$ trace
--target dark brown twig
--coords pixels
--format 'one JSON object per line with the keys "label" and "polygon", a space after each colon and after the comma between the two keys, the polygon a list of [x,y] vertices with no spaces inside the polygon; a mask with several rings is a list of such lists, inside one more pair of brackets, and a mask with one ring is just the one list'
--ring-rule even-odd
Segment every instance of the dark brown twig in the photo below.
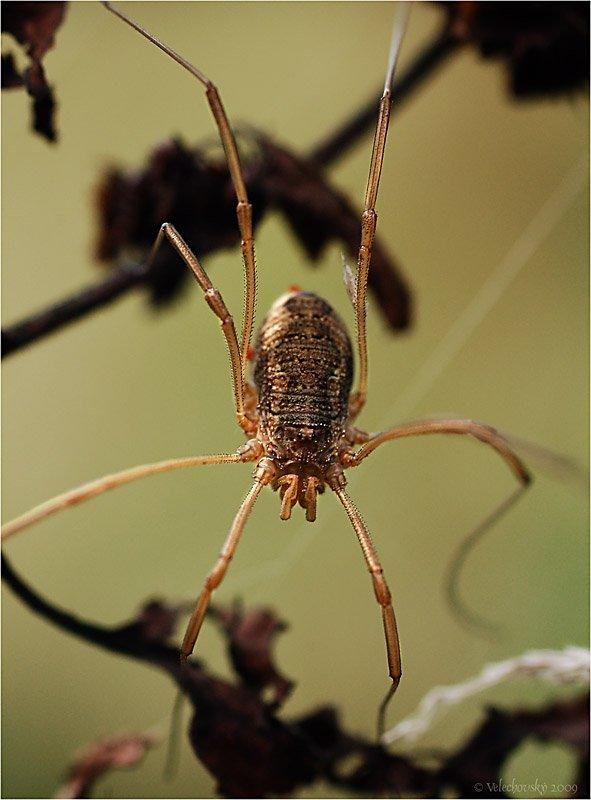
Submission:
{"label": "dark brown twig", "polygon": [[111,303],[134,288],[142,285],[145,280],[147,272],[143,265],[129,264],[113,271],[103,280],[71,295],[62,300],[3,329],[1,335],[2,358],[38,340],[69,323],[81,318]]}
{"label": "dark brown twig", "polygon": [[[324,167],[332,165],[343,157],[375,124],[382,87],[379,88],[364,105],[335,131],[316,144],[307,155],[308,159]],[[433,74],[458,47],[458,40],[450,34],[447,27],[424,48],[395,82],[392,89],[392,112],[395,113],[405,101],[409,99],[428,77]]]}
{"label": "dark brown twig", "polygon": [[[476,797],[507,797],[512,785],[506,775],[506,762],[523,742],[532,737],[544,742],[557,741],[571,748],[577,759],[577,773],[570,797],[588,797],[589,730],[588,695],[553,703],[534,711],[502,711],[489,709],[482,723],[455,753],[432,753],[433,766],[422,766],[419,756],[397,756],[342,728],[337,711],[331,707],[322,707],[295,719],[280,719],[275,713],[285,695],[268,705],[262,697],[263,688],[284,683],[275,666],[271,649],[274,635],[285,627],[269,610],[216,609],[214,615],[227,637],[228,653],[239,682],[224,681],[197,663],[181,669],[177,649],[166,644],[182,606],[168,606],[155,601],[145,604],[137,618],[111,629],[77,618],[43,599],[20,578],[3,555],[3,579],[26,606],[60,628],[85,641],[165,670],[188,698],[194,711],[188,734],[194,752],[216,780],[219,794],[230,797],[284,797],[320,779],[366,797],[396,796],[429,797],[449,796]],[[96,757],[85,772],[89,789],[96,775]],[[98,760],[101,773],[106,765],[103,757]]]}
{"label": "dark brown twig", "polygon": [[[135,289],[146,285],[149,278],[141,264],[114,269],[105,279],[3,329],[2,334],[2,357],[8,356],[71,323],[82,318]],[[361,110],[312,149],[305,160],[315,162],[318,166],[327,167],[344,155],[375,122],[377,102],[373,97]],[[393,88],[395,107],[409,98],[435,70],[453,51],[457,42],[444,31],[431,41],[401,76]]]}
{"label": "dark brown twig", "polygon": [[82,619],[60,608],[42,597],[25,582],[14,569],[6,556],[2,553],[1,560],[3,581],[28,608],[61,630],[65,631],[90,644],[96,645],[111,652],[174,669],[179,667],[179,650],[160,641],[147,639],[139,634],[139,627],[136,634],[126,625],[114,628],[109,628],[87,620]]}

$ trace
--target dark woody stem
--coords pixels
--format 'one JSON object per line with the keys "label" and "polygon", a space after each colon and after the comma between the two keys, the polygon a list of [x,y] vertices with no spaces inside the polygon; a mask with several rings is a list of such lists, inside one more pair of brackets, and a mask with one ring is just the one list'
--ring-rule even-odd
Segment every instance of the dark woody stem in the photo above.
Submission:
{"label": "dark woody stem", "polygon": [[[2,330],[2,358],[10,355],[73,322],[80,319],[109,304],[131,291],[148,283],[150,274],[143,264],[129,264],[112,270],[105,279],[75,293],[7,327]],[[375,123],[380,90],[355,114],[341,126],[312,148],[305,158],[319,166],[328,167],[344,156]],[[432,40],[418,55],[393,86],[393,114],[397,111],[401,103],[409,99],[422,84],[458,47],[457,41],[446,29]]]}
{"label": "dark woody stem", "polygon": [[2,580],[23,603],[29,609],[61,630],[65,631],[90,644],[97,645],[111,652],[161,666],[173,673],[179,670],[179,652],[177,648],[157,642],[148,642],[128,626],[109,628],[87,620],[82,619],[60,608],[42,597],[25,582],[14,569],[6,556],[1,554]]}
{"label": "dark woody stem", "polygon": [[147,276],[147,272],[142,265],[126,265],[110,272],[105,279],[73,294],[31,315],[12,325],[3,328],[1,336],[3,358],[44,337],[52,332],[105,306],[142,284]]}
{"label": "dark woody stem", "polygon": [[[331,165],[346,155],[349,150],[374,126],[378,114],[379,104],[384,88],[380,86],[363,107],[354,114],[335,131],[315,145],[307,155],[308,159],[324,167]],[[394,83],[392,87],[392,113],[396,113],[402,103],[410,98],[414,92],[458,48],[458,40],[445,29],[431,41],[418,55]]]}

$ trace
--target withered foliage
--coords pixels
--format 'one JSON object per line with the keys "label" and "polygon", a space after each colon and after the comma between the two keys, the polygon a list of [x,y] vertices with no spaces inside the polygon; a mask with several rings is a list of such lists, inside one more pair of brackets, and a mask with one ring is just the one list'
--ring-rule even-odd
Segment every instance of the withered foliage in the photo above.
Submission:
{"label": "withered foliage", "polygon": [[12,0],[11,2],[2,2],[2,32],[10,34],[24,48],[29,60],[29,66],[21,73],[17,68],[13,53],[2,54],[2,89],[24,87],[32,99],[32,129],[51,142],[56,141],[57,137],[54,120],[56,103],[53,91],[47,81],[42,62],[43,57],[54,45],[55,33],[63,21],[66,10],[66,2],[21,2]]}
{"label": "withered foliage", "polygon": [[[155,148],[144,169],[133,174],[114,168],[102,182],[99,197],[101,228],[96,249],[101,260],[117,259],[119,265],[104,280],[51,305],[2,330],[2,357],[10,354],[107,305],[135,288],[147,288],[153,304],[158,306],[176,296],[187,276],[181,261],[162,251],[151,270],[136,261],[120,263],[123,250],[135,247],[145,254],[161,222],[173,221],[186,235],[199,257],[237,242],[231,191],[222,162],[206,161],[198,148],[189,149],[176,141]],[[581,2],[547,3],[439,2],[445,13],[445,22],[431,41],[416,55],[393,87],[394,113],[462,46],[476,46],[484,58],[495,58],[508,65],[512,92],[518,97],[535,97],[570,92],[587,84],[589,71],[589,6]],[[355,259],[359,226],[357,215],[346,199],[330,187],[321,170],[339,159],[375,125],[378,91],[336,130],[324,135],[305,157],[300,157],[257,133],[260,159],[251,166],[249,184],[258,223],[266,211],[275,209],[284,215],[310,259],[317,260],[328,241],[340,241],[351,259]],[[37,126],[52,134],[53,99],[47,93],[38,54],[52,42],[52,34],[63,17],[63,3],[11,3],[5,18],[6,29],[12,28],[19,41],[30,41],[38,65],[28,78],[38,106]],[[370,275],[371,288],[390,327],[401,331],[409,325],[411,316],[409,293],[404,280],[378,242]],[[23,85],[12,54],[3,55],[3,88]],[[34,27],[40,14],[40,32]],[[183,184],[186,167],[188,185]]]}
{"label": "withered foliage", "polygon": [[56,793],[55,797],[64,800],[89,797],[94,785],[99,778],[113,770],[130,768],[138,765],[151,747],[158,743],[154,737],[146,734],[132,734],[118,737],[111,737],[92,744],[78,754],[68,771],[65,782]]}
{"label": "withered foliage", "polygon": [[[219,795],[230,797],[273,797],[290,795],[320,779],[363,796],[442,797],[453,793],[461,797],[505,797],[500,780],[508,758],[523,741],[531,738],[544,742],[559,742],[572,749],[577,759],[576,792],[569,797],[589,797],[589,696],[554,703],[535,711],[502,711],[489,709],[483,722],[456,753],[432,753],[427,763],[422,755],[396,755],[343,728],[336,707],[324,706],[291,718],[280,707],[292,685],[277,669],[273,652],[274,637],[286,627],[269,609],[215,608],[211,615],[224,634],[235,679],[224,680],[196,661],[186,668],[181,667],[177,648],[167,642],[185,605],[171,606],[154,600],[146,604],[135,619],[111,629],[79,619],[49,603],[23,582],[3,555],[3,579],[27,606],[54,624],[88,642],[164,670],[188,698],[192,712],[188,733],[193,751],[215,780]],[[70,776],[82,775],[86,793],[93,778],[105,773],[103,767],[120,765],[121,755],[104,743],[89,751],[88,766],[77,763]],[[271,685],[275,690],[273,700],[267,702],[264,690]],[[130,753],[141,756],[137,735]],[[123,755],[129,752],[123,743]]]}
{"label": "withered foliage", "polygon": [[[204,148],[188,147],[177,138],[158,145],[147,157],[145,167],[136,171],[110,170],[99,185],[97,195],[99,230],[96,246],[97,259],[108,263],[128,252],[139,252],[145,257],[161,222],[168,221],[176,226],[198,257],[239,244],[235,196],[223,158],[208,158]],[[330,184],[317,165],[274,142],[262,133],[250,129],[243,137],[253,154],[248,161],[246,180],[250,199],[253,206],[255,228],[267,212],[277,211],[281,214],[300,243],[309,262],[317,262],[329,243],[337,241],[352,260],[356,261],[360,238],[361,212]],[[374,246],[369,283],[378,304],[389,326],[397,330],[406,328],[410,320],[410,293],[395,263],[377,240]],[[157,305],[172,299],[190,275],[186,266],[170,248],[162,248],[147,279],[152,302]],[[283,268],[283,264],[265,265],[265,270]],[[340,272],[342,267],[338,258],[334,268]]]}
{"label": "withered foliage", "polygon": [[451,34],[460,42],[473,44],[483,58],[496,60],[504,64],[508,72],[510,90],[517,98],[536,98],[574,92],[586,88],[589,80],[589,3],[582,2],[445,2]]}
{"label": "withered foliage", "polygon": [[[448,28],[428,46],[415,65],[421,73],[430,71],[430,63],[439,64],[458,43],[473,43],[484,58],[494,58],[505,62],[510,76],[510,91],[519,98],[560,94],[584,88],[589,78],[589,5],[583,2],[443,2],[448,14]],[[3,32],[11,33],[20,44],[26,47],[31,63],[22,75],[18,70],[12,53],[2,54],[2,89],[25,86],[33,101],[33,129],[50,141],[56,141],[54,94],[46,79],[41,60],[46,51],[52,47],[55,30],[63,21],[66,2],[22,2],[12,0],[2,3]],[[326,163],[347,148],[374,124],[373,99],[360,113],[359,119],[353,118],[344,125],[345,137],[338,131],[334,140],[330,137],[317,145],[318,163]],[[405,81],[400,88],[405,91]]]}
{"label": "withered foliage", "polygon": [[[172,248],[163,246],[151,265],[146,265],[146,257],[162,221],[173,222],[199,258],[239,243],[235,195],[223,158],[208,158],[206,148],[189,148],[177,139],[158,145],[150,154],[143,169],[132,171],[113,168],[105,175],[97,189],[98,231],[95,247],[96,256],[108,269],[107,278],[2,329],[2,357],[6,357],[52,332],[105,306],[132,290],[146,289],[153,307],[165,306],[188,284],[189,270]],[[287,150],[260,133],[251,132],[248,139],[254,154],[245,173],[253,209],[255,228],[267,212],[276,211],[284,216],[311,261],[317,261],[328,243],[337,241],[354,263],[359,245],[361,214],[329,182],[318,165]],[[410,292],[397,267],[380,243],[375,241],[369,284],[387,323],[392,329],[403,330],[410,324],[411,310]],[[335,269],[342,273],[341,259],[335,258]],[[236,268],[240,270],[240,255],[236,254]]]}
{"label": "withered foliage", "polygon": [[215,619],[225,634],[228,647],[228,656],[237,674],[246,685],[260,692],[268,688],[274,691],[272,704],[277,708],[288,698],[294,683],[279,672],[273,656],[272,643],[277,634],[287,629],[287,625],[276,617],[272,610],[260,609],[255,613],[244,613],[241,603],[237,602],[229,608],[216,606],[209,611],[211,619]]}

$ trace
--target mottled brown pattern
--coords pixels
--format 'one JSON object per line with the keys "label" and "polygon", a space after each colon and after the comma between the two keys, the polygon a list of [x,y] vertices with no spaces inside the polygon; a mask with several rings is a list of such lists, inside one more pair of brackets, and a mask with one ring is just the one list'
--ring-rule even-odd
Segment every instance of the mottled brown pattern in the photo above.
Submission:
{"label": "mottled brown pattern", "polygon": [[[243,326],[239,342],[232,314],[189,245],[171,222],[163,222],[144,269],[150,273],[161,246],[166,241],[192,272],[212,313],[218,318],[228,349],[237,423],[249,439],[233,453],[191,456],[141,465],[103,477],[66,492],[39,505],[3,526],[1,536],[3,540],[59,511],[146,476],[199,465],[256,462],[252,486],[239,507],[214,566],[205,579],[184,635],[180,656],[185,674],[213,594],[225,577],[251,512],[264,486],[279,492],[282,520],[288,520],[297,502],[305,511],[306,521],[315,522],[317,498],[328,487],[340,502],[356,534],[381,612],[391,684],[378,712],[378,737],[383,732],[387,705],[396,690],[402,674],[400,646],[391,595],[373,541],[357,507],[346,491],[345,470],[357,466],[382,443],[410,436],[448,434],[469,436],[493,448],[512,470],[521,485],[463,540],[450,573],[448,591],[454,605],[471,622],[475,618],[463,609],[457,598],[457,574],[471,547],[495,521],[515,503],[530,482],[529,472],[506,440],[492,427],[471,420],[439,419],[406,423],[372,434],[352,426],[367,398],[366,295],[377,221],[376,204],[390,114],[394,71],[409,12],[410,4],[399,4],[391,45],[384,91],[380,103],[365,199],[356,271],[348,282],[356,318],[357,388],[351,396],[353,364],[351,342],[342,322],[327,302],[315,295],[294,289],[275,302],[261,327],[254,351],[254,388],[244,379],[255,307],[256,271],[252,225],[252,212],[232,130],[217,88],[203,73],[112,4],[102,1],[109,10],[188,71],[203,86],[223,145],[234,190],[244,267],[245,287]],[[278,792],[282,796],[287,790],[284,785]],[[244,729],[240,719],[237,730]]]}
{"label": "mottled brown pattern", "polygon": [[259,436],[265,442],[267,454],[278,461],[281,468],[292,462],[325,467],[337,459],[338,447],[345,433],[353,367],[351,343],[344,324],[326,301],[311,293],[298,291],[283,296],[276,301],[261,326],[254,349],[254,380],[258,392]]}

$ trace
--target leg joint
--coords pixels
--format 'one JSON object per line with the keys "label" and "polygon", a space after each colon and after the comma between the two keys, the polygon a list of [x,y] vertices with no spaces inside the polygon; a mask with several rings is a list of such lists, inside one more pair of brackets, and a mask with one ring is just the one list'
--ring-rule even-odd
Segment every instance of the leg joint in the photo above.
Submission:
{"label": "leg joint", "polygon": [[391,595],[388,587],[383,577],[382,570],[377,568],[370,569],[372,577],[374,591],[377,601],[381,606],[385,607],[391,605]]}
{"label": "leg joint", "polygon": [[207,577],[204,585],[206,590],[210,592],[217,588],[221,583],[232,557],[224,553],[222,553],[219,558],[217,564]]}
{"label": "leg joint", "polygon": [[217,289],[210,287],[205,292],[205,299],[208,305],[220,320],[224,323],[231,319],[231,315],[230,315],[223,299],[221,295]]}
{"label": "leg joint", "polygon": [[247,241],[252,243],[252,207],[249,202],[239,201],[237,204],[236,211],[240,230],[243,242],[242,241],[243,246]]}

